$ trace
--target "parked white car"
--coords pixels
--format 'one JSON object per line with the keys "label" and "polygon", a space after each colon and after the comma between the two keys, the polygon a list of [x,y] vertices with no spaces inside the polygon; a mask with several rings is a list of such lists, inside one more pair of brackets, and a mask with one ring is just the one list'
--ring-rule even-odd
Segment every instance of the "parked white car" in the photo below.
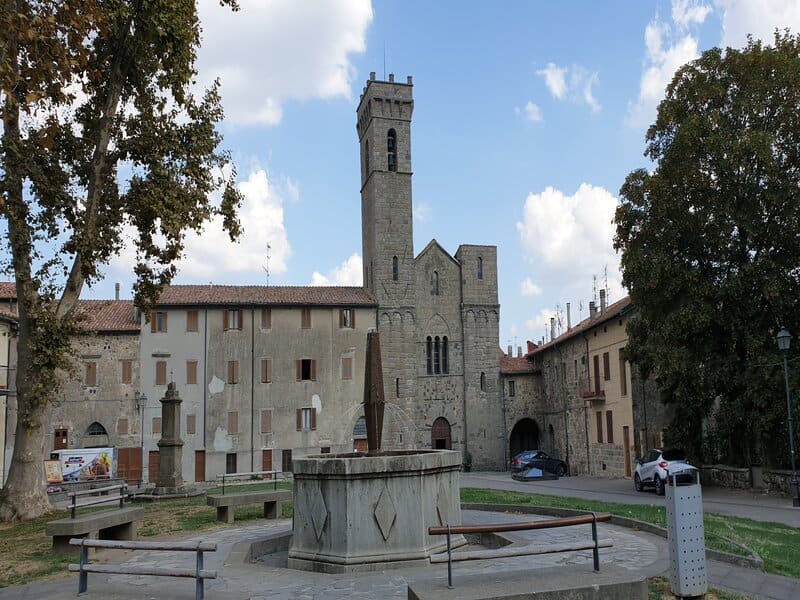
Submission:
{"label": "parked white car", "polygon": [[682,470],[689,465],[683,451],[679,449],[665,449],[650,449],[647,454],[638,460],[635,470],[634,479],[635,489],[642,492],[645,486],[653,486],[657,495],[664,495],[668,471]]}

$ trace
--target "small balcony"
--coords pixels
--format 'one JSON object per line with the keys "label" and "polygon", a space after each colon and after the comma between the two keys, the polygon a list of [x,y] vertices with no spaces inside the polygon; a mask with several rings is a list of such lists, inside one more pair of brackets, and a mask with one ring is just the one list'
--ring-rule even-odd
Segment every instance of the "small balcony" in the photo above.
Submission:
{"label": "small balcony", "polygon": [[581,398],[594,402],[605,402],[605,392],[599,385],[594,385],[594,381],[589,381],[582,379],[579,383],[579,393]]}

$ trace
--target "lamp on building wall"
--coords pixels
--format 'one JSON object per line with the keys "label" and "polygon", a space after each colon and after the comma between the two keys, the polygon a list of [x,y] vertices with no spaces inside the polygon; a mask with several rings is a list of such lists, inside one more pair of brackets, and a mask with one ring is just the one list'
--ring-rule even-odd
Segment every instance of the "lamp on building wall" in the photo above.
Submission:
{"label": "lamp on building wall", "polygon": [[793,506],[800,507],[800,490],[798,484],[795,462],[794,430],[792,414],[791,398],[788,377],[788,367],[787,356],[792,335],[783,327],[777,335],[777,341],[779,349],[783,355],[786,394],[789,432],[789,444],[791,464],[791,480],[790,484]]}
{"label": "lamp on building wall", "polygon": [[135,391],[134,397],[136,404],[137,408],[140,412],[141,417],[140,420],[140,431],[141,441],[140,445],[143,449],[144,423],[144,409],[146,405],[148,399],[146,395]]}

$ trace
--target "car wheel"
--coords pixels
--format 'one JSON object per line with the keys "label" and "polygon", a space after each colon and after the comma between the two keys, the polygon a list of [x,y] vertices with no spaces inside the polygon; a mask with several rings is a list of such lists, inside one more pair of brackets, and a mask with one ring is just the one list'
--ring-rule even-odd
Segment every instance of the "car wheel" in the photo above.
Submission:
{"label": "car wheel", "polygon": [[556,474],[558,477],[562,477],[566,474],[567,470],[566,466],[564,465],[558,465],[556,469]]}
{"label": "car wheel", "polygon": [[640,477],[638,473],[636,473],[634,477],[634,481],[635,489],[638,492],[642,492],[644,488]]}
{"label": "car wheel", "polygon": [[655,491],[658,496],[661,496],[665,494],[665,484],[663,480],[657,475],[654,477]]}

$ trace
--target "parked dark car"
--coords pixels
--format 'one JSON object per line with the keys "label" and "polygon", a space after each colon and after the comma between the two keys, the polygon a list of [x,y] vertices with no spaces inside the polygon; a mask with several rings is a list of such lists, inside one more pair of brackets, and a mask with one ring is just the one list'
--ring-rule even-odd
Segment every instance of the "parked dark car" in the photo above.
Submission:
{"label": "parked dark car", "polygon": [[550,473],[554,473],[558,476],[562,476],[568,473],[568,467],[566,463],[559,459],[553,458],[544,452],[539,450],[529,450],[516,455],[511,462],[511,472],[519,472],[534,467]]}

